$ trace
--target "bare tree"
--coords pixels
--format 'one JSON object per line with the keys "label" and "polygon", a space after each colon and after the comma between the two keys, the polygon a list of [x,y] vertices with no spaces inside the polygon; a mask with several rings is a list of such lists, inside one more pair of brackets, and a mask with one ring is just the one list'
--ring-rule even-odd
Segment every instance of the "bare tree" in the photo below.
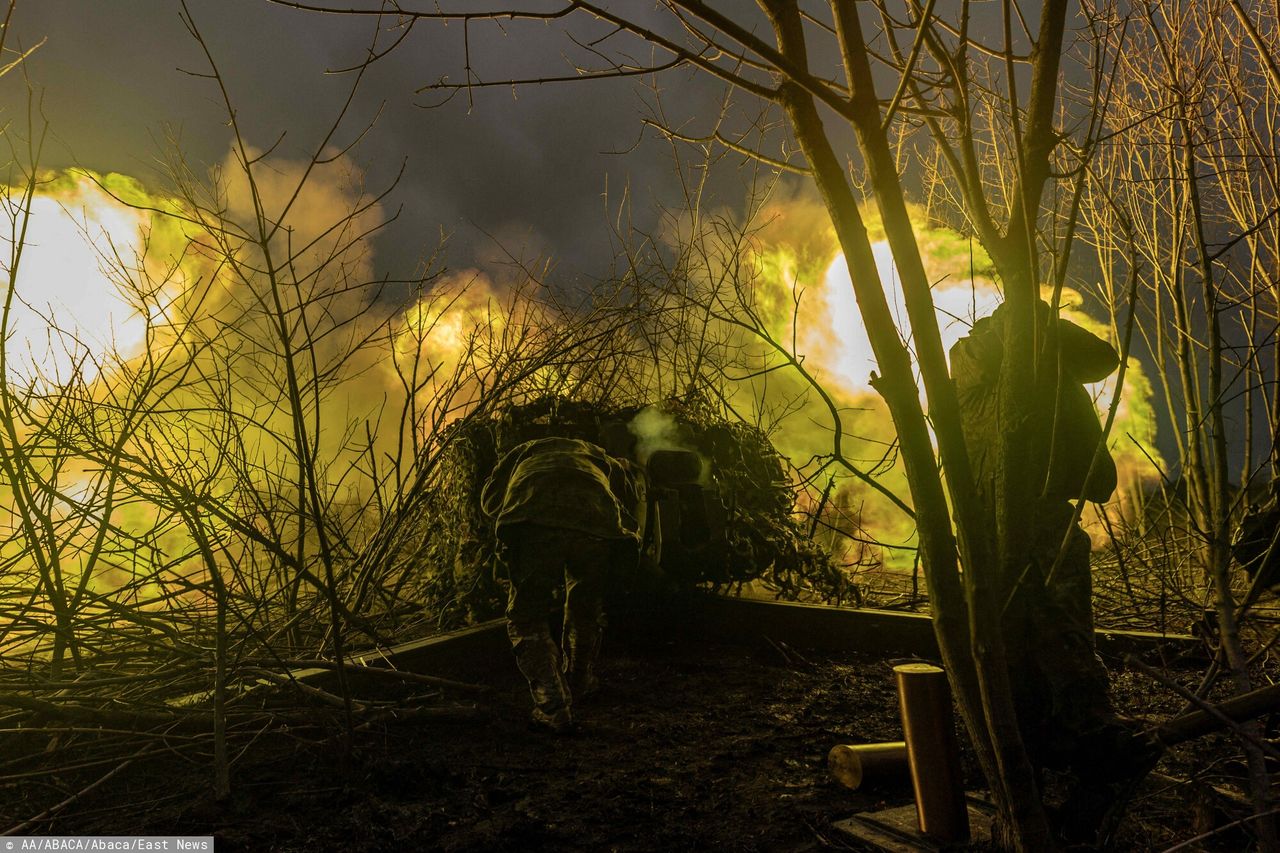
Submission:
{"label": "bare tree", "polygon": [[[209,767],[216,796],[229,794],[234,756],[268,726],[329,726],[342,733],[388,714],[389,705],[360,699],[346,682],[349,644],[380,645],[423,605],[400,595],[399,579],[439,569],[404,560],[395,535],[423,507],[423,493],[463,418],[488,418],[504,400],[608,381],[609,362],[628,356],[630,314],[607,300],[587,306],[559,304],[531,277],[518,292],[472,301],[467,281],[443,280],[433,264],[406,282],[375,274],[368,237],[393,220],[380,210],[392,185],[369,193],[340,138],[361,139],[366,129],[348,129],[344,103],[326,133],[299,157],[255,148],[236,118],[235,101],[194,21],[187,18],[207,79],[223,99],[233,134],[233,151],[222,166],[196,167],[174,146],[164,154],[163,192],[147,192],[86,173],[66,176],[140,215],[138,234],[85,234],[144,333],[137,347],[118,351],[89,343],[63,318],[48,316],[50,345],[67,351],[69,373],[27,368],[13,340],[10,308],[32,291],[23,256],[35,202],[53,178],[39,167],[41,127],[4,135],[13,155],[0,206],[7,220],[5,309],[0,318],[0,461],[8,484],[0,495],[0,705],[6,718],[40,716],[50,741],[44,770],[54,774],[75,746],[136,754],[168,748],[173,731],[189,732],[176,748]],[[265,711],[242,699],[261,680],[279,684],[322,709]],[[288,669],[320,665],[335,672],[336,691],[295,683]],[[476,708],[428,701],[400,709],[424,717],[475,716]],[[478,696],[480,688],[416,675],[435,686]],[[134,734],[94,740],[92,725]],[[40,824],[28,818],[9,831]]]}
{"label": "bare tree", "polygon": [[[579,59],[568,73],[518,79],[484,74],[472,50],[462,83],[442,82],[428,88],[469,97],[482,87],[653,74],[678,67],[698,68],[737,93],[780,110],[797,151],[785,142],[777,154],[748,150],[781,167],[805,170],[815,181],[831,216],[879,367],[873,382],[893,417],[920,528],[923,563],[931,591],[935,629],[960,709],[1001,812],[1004,842],[1013,849],[1050,849],[1054,834],[1039,800],[1037,772],[1021,740],[1000,625],[1030,557],[1028,514],[1039,484],[1026,477],[1050,414],[1040,410],[1035,388],[1054,368],[1044,361],[1035,318],[1041,282],[1060,280],[1075,232],[1043,230],[1047,186],[1063,171],[1077,188],[1102,124],[1103,86],[1071,133],[1055,121],[1071,5],[1065,0],[1044,2],[1035,33],[1014,0],[999,3],[999,15],[965,1],[946,19],[932,2],[858,4],[837,0],[820,13],[791,0],[761,0],[759,12],[727,11],[702,0],[669,0],[653,16],[630,15],[596,3],[577,2],[533,10],[509,8],[457,13],[397,6],[364,12],[279,0],[292,8],[340,14],[372,14],[401,31],[429,22],[460,22],[464,41],[478,27],[560,21]],[[905,143],[921,128],[929,134],[943,168],[945,193],[957,201],[964,221],[994,260],[1011,317],[1000,377],[1001,444],[994,487],[995,535],[990,535],[964,439],[957,396],[949,373],[902,178]],[[907,300],[911,349],[895,327],[859,203],[860,187],[876,202]],[[1090,3],[1080,10],[1100,44],[1099,81],[1118,37]],[[830,126],[852,129],[861,159],[853,175],[845,169]],[[928,420],[912,372],[917,364],[928,402]],[[716,133],[711,141],[744,151],[739,139]],[[653,60],[637,62],[641,44],[649,47]]]}
{"label": "bare tree", "polygon": [[[1218,660],[1198,692],[1203,696],[1225,671],[1239,693],[1254,688],[1240,627],[1253,595],[1238,601],[1232,582],[1230,545],[1235,523],[1261,480],[1275,480],[1275,364],[1277,195],[1274,125],[1276,98],[1274,9],[1225,2],[1138,4],[1131,26],[1131,45],[1116,70],[1115,136],[1104,145],[1094,166],[1097,189],[1089,220],[1093,243],[1140,283],[1146,314],[1142,325],[1146,347],[1157,364],[1165,405],[1173,418],[1191,553],[1212,597]],[[1272,819],[1270,785],[1256,727],[1246,727],[1241,743],[1248,758],[1259,837],[1266,850],[1278,844]],[[1240,489],[1233,487],[1231,471],[1239,459]]]}

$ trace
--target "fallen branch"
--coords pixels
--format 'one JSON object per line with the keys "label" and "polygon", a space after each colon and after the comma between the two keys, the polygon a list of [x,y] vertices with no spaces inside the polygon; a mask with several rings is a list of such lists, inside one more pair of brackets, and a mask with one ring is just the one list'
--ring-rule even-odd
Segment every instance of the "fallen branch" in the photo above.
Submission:
{"label": "fallen branch", "polygon": [[[247,670],[269,681],[279,685],[293,687],[303,694],[331,706],[345,711],[348,704],[346,700],[339,696],[301,681],[291,675],[278,673],[270,670],[258,668],[251,668]],[[350,703],[351,711],[358,714],[366,712],[370,709],[370,705],[352,699]]]}
{"label": "fallen branch", "polygon": [[[340,666],[345,670],[363,675],[397,679],[462,692],[486,695],[494,692],[493,687],[464,682],[386,667],[371,666],[345,661]],[[286,659],[278,662],[290,667],[336,670],[339,665],[332,661],[324,660],[294,659]]]}
{"label": "fallen branch", "polygon": [[120,710],[109,708],[94,708],[66,701],[54,702],[14,693],[0,693],[0,705],[32,712],[57,720],[135,731],[150,729],[168,725],[181,724],[203,727],[212,726],[212,714],[207,712],[172,713],[138,710]]}
{"label": "fallen branch", "polygon": [[[1174,718],[1162,724],[1149,734],[1152,739],[1167,748],[1227,728],[1238,729],[1239,724],[1253,719],[1270,711],[1280,710],[1280,685],[1273,685],[1255,690],[1216,704],[1209,703],[1177,685],[1171,685],[1187,698],[1199,706],[1199,710]],[[1280,757],[1276,750],[1269,744],[1255,740],[1269,755]],[[1131,658],[1129,663],[1144,671],[1150,670],[1145,664],[1135,663]],[[1151,671],[1152,677],[1160,677]],[[1168,683],[1165,679],[1160,678],[1161,682]]]}
{"label": "fallen branch", "polygon": [[467,722],[490,719],[493,715],[484,709],[468,705],[454,705],[450,706],[431,706],[393,707],[380,710],[356,726],[356,730],[364,731],[380,723],[401,722],[423,719],[450,722]]}
{"label": "fallen branch", "polygon": [[1215,828],[1209,831],[1188,839],[1164,850],[1162,853],[1172,853],[1193,847],[1201,842],[1214,836],[1264,817],[1280,813],[1280,807],[1260,814],[1253,814]]}
{"label": "fallen branch", "polygon": [[25,821],[7,829],[0,835],[11,836],[21,834],[36,824],[53,816],[65,808],[101,786],[115,776],[132,765],[134,761],[152,753],[146,752],[124,761],[96,781],[37,815]]}

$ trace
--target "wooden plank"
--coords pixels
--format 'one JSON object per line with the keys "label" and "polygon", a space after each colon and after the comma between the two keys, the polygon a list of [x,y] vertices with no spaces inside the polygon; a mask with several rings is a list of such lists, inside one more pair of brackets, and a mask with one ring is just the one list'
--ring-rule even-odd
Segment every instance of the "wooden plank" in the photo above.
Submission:
{"label": "wooden plank", "polygon": [[[729,597],[700,593],[613,609],[607,642],[611,647],[632,646],[642,648],[653,644],[683,641],[749,645],[780,642],[796,648],[836,652],[849,651],[937,659],[938,653],[930,618],[926,615],[869,609],[857,609]],[[499,619],[396,646],[382,652],[353,653],[353,662],[368,666],[386,666],[465,681],[504,682],[517,675],[503,619]],[[1097,642],[1099,652],[1119,658],[1125,654],[1162,655],[1170,658],[1198,651],[1201,643],[1191,635],[1170,635],[1133,631],[1098,631]],[[293,675],[323,681],[332,673],[325,670],[301,670]]]}
{"label": "wooden plank", "polygon": [[[930,618],[926,615],[870,609],[859,609],[699,594],[670,602],[658,612],[635,611],[624,617],[632,630],[703,641],[733,643],[783,642],[794,647],[831,651],[859,651],[876,654],[897,654],[936,659],[939,653]],[[1096,631],[1096,647],[1101,654],[1121,660],[1125,654],[1171,658],[1197,654],[1201,648],[1200,640],[1190,635],[1116,630]],[[658,624],[646,626],[635,623],[646,619]]]}
{"label": "wooden plank", "polygon": [[[833,824],[833,828],[845,835],[873,849],[890,853],[928,853],[955,848],[923,835],[918,828],[915,804],[911,804],[872,812],[864,812]],[[969,795],[967,801],[972,845],[983,845],[989,843],[994,815],[993,807],[983,798]]]}
{"label": "wooden plank", "polygon": [[796,647],[828,651],[863,651],[871,653],[936,656],[937,648],[930,618],[924,615],[867,609],[856,609],[707,595],[699,597],[694,622],[708,639],[726,642],[754,642],[766,639]]}

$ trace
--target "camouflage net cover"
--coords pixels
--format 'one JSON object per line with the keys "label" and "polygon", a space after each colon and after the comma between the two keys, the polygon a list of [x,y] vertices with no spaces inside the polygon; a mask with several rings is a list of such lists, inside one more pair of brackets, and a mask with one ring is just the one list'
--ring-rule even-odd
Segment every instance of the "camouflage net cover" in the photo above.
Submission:
{"label": "camouflage net cover", "polygon": [[[681,535],[663,534],[661,572],[666,585],[723,587],[757,580],[781,599],[848,600],[851,582],[817,543],[808,538],[794,514],[795,488],[787,476],[784,461],[761,430],[743,423],[730,421],[703,406],[668,402],[658,409],[675,423],[674,441],[683,449],[695,451],[703,458],[705,474],[701,483],[681,488]],[[479,495],[498,458],[509,449],[525,441],[553,435],[600,442],[602,428],[629,424],[646,406],[612,408],[560,398],[547,398],[503,409],[496,417],[465,419],[452,426],[444,456],[425,486],[420,512],[406,531],[406,548],[418,569],[400,592],[438,615],[442,629],[499,615],[505,602],[493,576],[493,532],[479,508]]]}

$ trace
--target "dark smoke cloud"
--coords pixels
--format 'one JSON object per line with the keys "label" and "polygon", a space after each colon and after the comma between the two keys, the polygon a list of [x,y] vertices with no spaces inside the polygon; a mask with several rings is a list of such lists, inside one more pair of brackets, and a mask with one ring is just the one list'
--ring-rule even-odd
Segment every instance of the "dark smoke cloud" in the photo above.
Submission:
{"label": "dark smoke cloud", "polygon": [[[561,280],[605,274],[611,256],[604,195],[607,186],[615,204],[629,185],[639,226],[654,226],[653,203],[674,201],[679,186],[662,142],[653,138],[633,147],[640,134],[641,95],[630,80],[565,85],[479,91],[471,104],[464,94],[433,110],[422,107],[433,99],[413,91],[444,76],[462,80],[462,29],[422,26],[393,54],[372,68],[348,126],[348,139],[386,102],[380,123],[355,154],[375,188],[407,163],[406,174],[390,207],[404,205],[401,223],[379,243],[380,266],[402,271],[433,245],[442,230],[452,235],[446,261],[458,268],[502,258],[494,237],[518,255],[550,254]],[[183,28],[175,0],[30,0],[19,4],[15,31],[25,47],[48,37],[27,68],[55,137],[42,164],[55,169],[73,164],[154,179],[153,163],[166,126],[178,128],[186,155],[197,164],[218,164],[226,154],[229,136],[215,87],[177,69],[204,70],[200,49]],[[348,66],[362,55],[372,28],[369,20],[305,14],[257,0],[188,0],[192,14],[225,74],[251,143],[264,148],[284,134],[281,151],[292,158],[306,153],[340,103],[350,77],[323,74],[326,69]],[[472,63],[487,80],[536,71],[567,72],[548,27],[472,27]],[[668,75],[664,98],[680,116],[715,114],[718,88],[695,75]],[[25,92],[20,75],[10,75],[0,86],[6,119],[21,115]]]}

